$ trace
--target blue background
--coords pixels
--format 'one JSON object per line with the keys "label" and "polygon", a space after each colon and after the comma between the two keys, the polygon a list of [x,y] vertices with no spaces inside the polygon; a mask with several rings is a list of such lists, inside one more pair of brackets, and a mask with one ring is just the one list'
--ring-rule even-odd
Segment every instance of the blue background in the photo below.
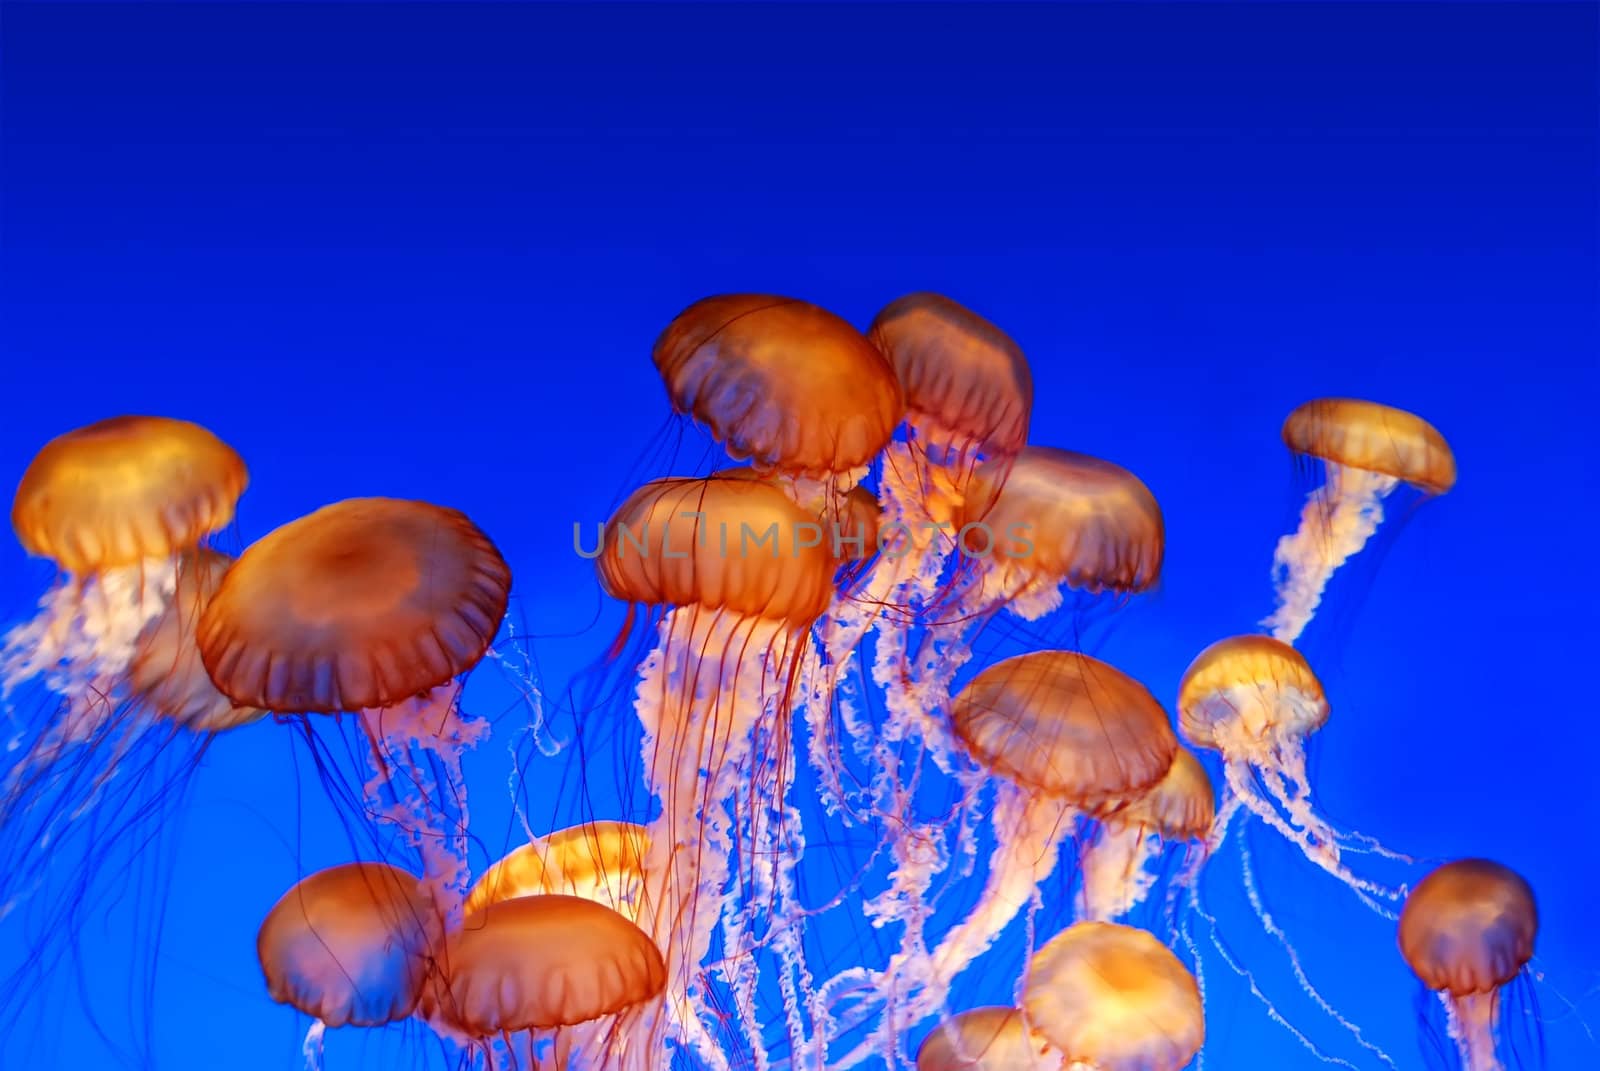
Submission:
{"label": "blue background", "polygon": [[[1582,1020],[1600,1016],[1595,860],[1593,424],[1596,402],[1596,9],[1586,5],[982,6],[8,6],[4,10],[4,348],[0,355],[0,473],[13,480],[52,434],[114,413],[153,412],[201,420],[238,448],[253,469],[232,549],[329,500],[367,493],[423,498],[464,508],[496,539],[515,569],[521,610],[539,632],[544,680],[557,683],[606,648],[591,571],[571,550],[571,523],[603,519],[663,427],[666,399],[647,358],[654,335],[684,304],[714,291],[759,290],[803,296],[862,324],[887,300],[913,288],[944,291],[1001,323],[1029,352],[1037,387],[1032,440],[1099,454],[1137,471],[1164,505],[1170,545],[1162,591],[1130,612],[1104,653],[1170,702],[1185,664],[1211,639],[1248,628],[1271,608],[1267,567],[1297,486],[1276,432],[1290,407],[1317,394],[1365,395],[1422,412],[1450,437],[1461,465],[1458,489],[1420,509],[1383,558],[1328,679],[1335,715],[1315,743],[1316,794],[1335,819],[1430,858],[1487,853],[1521,869],[1541,896],[1543,970],[1580,1014],[1541,992],[1553,1070],[1600,1063]],[[347,851],[281,727],[266,722],[221,739],[204,759],[179,839],[159,856],[172,881],[148,1046],[163,1067],[249,1069],[295,1067],[304,1021],[266,999],[253,952],[259,919],[296,876]],[[1385,927],[1328,880],[1285,855],[1269,868],[1269,899],[1332,1000],[1408,1067],[1417,1065],[1414,986]],[[0,1067],[113,1065],[62,982],[1,1030]],[[1216,1069],[1318,1066],[1233,981],[1216,973],[1208,1011]],[[128,1031],[120,957],[132,931],[124,910],[85,931],[88,991],[111,1032]],[[5,609],[21,616],[49,576],[11,544],[0,550]],[[333,1068],[392,1064],[415,1039],[395,1031],[332,1045]],[[477,807],[504,830],[504,740],[476,756]],[[1255,922],[1234,904],[1223,923],[1247,941]],[[1314,1034],[1366,1065],[1311,1015]]]}

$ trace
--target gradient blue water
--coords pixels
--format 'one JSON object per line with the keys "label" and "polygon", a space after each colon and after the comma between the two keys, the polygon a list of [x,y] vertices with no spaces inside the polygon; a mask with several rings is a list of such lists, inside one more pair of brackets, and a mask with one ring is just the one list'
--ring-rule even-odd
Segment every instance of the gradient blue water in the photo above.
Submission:
{"label": "gradient blue water", "polygon": [[[1103,455],[1137,471],[1163,502],[1171,541],[1163,592],[1135,611],[1105,653],[1169,700],[1191,655],[1270,609],[1267,566],[1295,486],[1276,431],[1289,407],[1317,393],[1361,394],[1424,412],[1456,445],[1462,480],[1410,522],[1377,572],[1330,682],[1336,714],[1316,745],[1317,793],[1335,817],[1421,855],[1492,854],[1521,869],[1541,895],[1543,963],[1560,991],[1578,999],[1600,983],[1595,919],[1593,414],[1596,406],[1596,12],[1582,5],[1134,6],[11,6],[4,11],[4,349],[0,356],[0,477],[13,480],[48,436],[111,413],[156,412],[203,420],[240,449],[253,469],[238,528],[245,541],[328,500],[373,492],[438,500],[468,510],[507,553],[529,618],[548,633],[587,625],[598,602],[587,566],[571,554],[571,523],[603,518],[665,412],[647,347],[678,308],[712,291],[765,290],[807,297],[862,323],[886,300],[917,287],[945,291],[1002,323],[1029,351],[1038,388],[1033,439]],[[221,741],[206,758],[177,850],[151,1046],[164,1067],[244,1070],[293,1066],[303,1022],[265,999],[252,949],[259,918],[301,869],[339,862],[340,849],[278,726],[264,723]],[[1267,860],[1273,905],[1336,1003],[1414,1067],[1412,986],[1385,927],[1356,911],[1342,891],[1279,852]],[[1235,984],[1217,978],[1209,1010],[1216,1068],[1316,1066]],[[107,1054],[61,992],[5,1032],[0,1065],[102,1066]],[[1551,1068],[1575,1071],[1600,1063],[1579,1019],[1546,997]],[[545,676],[557,679],[604,650],[608,634],[540,643]],[[0,552],[6,607],[23,609],[45,576],[8,542]],[[505,823],[499,745],[481,760],[485,821]],[[395,1062],[404,1039],[334,1048],[346,1067]],[[115,915],[85,940],[113,966],[128,923]],[[113,1025],[125,983],[103,970],[88,985]],[[1234,905],[1223,922],[1246,934],[1254,922]]]}

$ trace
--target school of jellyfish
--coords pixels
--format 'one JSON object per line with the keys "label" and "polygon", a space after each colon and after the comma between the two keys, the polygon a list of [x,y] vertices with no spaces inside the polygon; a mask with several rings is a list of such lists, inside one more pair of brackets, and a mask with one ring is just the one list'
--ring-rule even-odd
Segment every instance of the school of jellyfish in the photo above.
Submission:
{"label": "school of jellyfish", "polygon": [[[1516,1066],[1502,1035],[1534,953],[1539,914],[1528,882],[1500,862],[1447,862],[1408,886],[1361,870],[1364,860],[1414,865],[1369,836],[1337,828],[1317,807],[1306,749],[1335,706],[1299,642],[1340,568],[1374,538],[1397,491],[1443,495],[1457,479],[1449,444],[1419,416],[1364,400],[1318,398],[1288,415],[1282,440],[1319,478],[1271,559],[1276,605],[1256,633],[1226,636],[1197,654],[1169,703],[1094,652],[1094,636],[1161,580],[1167,534],[1156,496],[1116,462],[1027,440],[1034,385],[1022,348],[996,325],[945,296],[917,292],[888,304],[864,330],[808,302],[756,293],[709,297],[669,321],[652,352],[673,413],[717,442],[725,457],[702,473],[656,473],[619,500],[592,554],[598,586],[626,618],[563,702],[567,730],[520,747],[527,726],[511,726],[511,795],[528,836],[478,866],[464,755],[507,727],[468,708],[464,685],[506,632],[513,573],[493,541],[457,508],[391,497],[340,500],[254,539],[234,559],[213,546],[249,483],[243,459],[205,427],[164,417],[116,416],[49,441],[20,477],[11,523],[26,552],[52,561],[59,577],[0,646],[0,694],[9,735],[0,785],[0,912],[68,932],[96,885],[119,880],[90,844],[138,839],[182,801],[199,753],[263,731],[289,734],[311,759],[348,835],[349,862],[294,876],[258,929],[263,996],[307,1016],[306,1066],[323,1067],[325,1033],[404,1023],[430,1034],[455,1067],[524,1071],[911,1071],[1178,1071],[1204,1061],[1206,1008],[1201,938],[1216,930],[1200,881],[1222,842],[1249,822],[1277,837],[1395,930],[1399,956],[1443,1010],[1455,1059],[1467,1071]],[[1264,899],[1246,851],[1243,890],[1305,995],[1349,1032],[1374,1067],[1399,1065],[1324,999]],[[82,896],[35,904],[41,860],[68,852]],[[1007,1002],[972,1003],[964,978],[1003,980]],[[1026,640],[1022,653],[990,657],[995,635]],[[41,939],[40,972],[71,953]],[[622,782],[609,796],[588,790],[603,768]],[[1315,1050],[1265,992],[1265,1012]]]}

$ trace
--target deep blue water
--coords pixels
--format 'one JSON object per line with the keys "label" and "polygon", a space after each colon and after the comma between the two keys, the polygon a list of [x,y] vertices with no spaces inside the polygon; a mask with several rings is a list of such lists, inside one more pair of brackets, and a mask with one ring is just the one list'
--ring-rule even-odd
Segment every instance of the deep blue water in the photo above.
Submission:
{"label": "deep blue water", "polygon": [[[1451,439],[1461,467],[1457,489],[1419,509],[1372,570],[1327,679],[1335,714],[1313,746],[1317,796],[1336,819],[1424,857],[1489,854],[1524,872],[1541,898],[1541,968],[1579,1012],[1542,993],[1552,1071],[1600,1065],[1583,1021],[1600,1019],[1600,939],[1596,930],[1594,415],[1597,402],[1596,9],[1585,5],[243,5],[7,5],[0,17],[4,97],[0,478],[14,479],[51,435],[111,414],[151,412],[203,421],[243,453],[253,472],[231,549],[329,500],[370,493],[427,499],[467,510],[505,552],[550,685],[602,654],[609,641],[589,565],[571,553],[571,524],[604,518],[662,429],[667,402],[647,355],[656,333],[682,306],[709,293],[750,289],[803,296],[864,325],[885,301],[914,288],[940,290],[985,313],[1025,346],[1037,385],[1032,440],[1105,456],[1138,472],[1163,504],[1170,543],[1162,591],[1132,608],[1103,653],[1170,702],[1190,657],[1271,610],[1268,566],[1298,486],[1277,431],[1290,407],[1317,394],[1363,395],[1421,412]],[[253,953],[259,919],[300,872],[339,861],[347,847],[283,728],[267,722],[220,739],[203,760],[175,842],[153,855],[171,881],[155,999],[134,1012],[161,1067],[244,1070],[294,1067],[305,1022],[267,1000]],[[1323,876],[1260,839],[1269,900],[1331,1000],[1408,1067],[1418,1066],[1412,981],[1386,928]],[[107,1067],[107,1046],[83,1024],[71,979],[56,981],[23,1019],[0,1026],[0,1066]],[[1317,1067],[1233,979],[1214,977],[1209,1068]],[[131,1031],[122,968],[134,928],[127,905],[83,927],[87,995],[114,1038]],[[505,751],[499,740],[473,759],[481,821],[505,831]],[[0,553],[4,609],[18,618],[49,575],[8,541]],[[404,1055],[407,1036],[332,1043],[330,1067],[387,1066]],[[1292,995],[1285,1007],[1360,1067],[1361,1056]],[[1253,948],[1254,918],[1232,903],[1223,924]],[[1264,968],[1275,993],[1293,992],[1280,961]]]}

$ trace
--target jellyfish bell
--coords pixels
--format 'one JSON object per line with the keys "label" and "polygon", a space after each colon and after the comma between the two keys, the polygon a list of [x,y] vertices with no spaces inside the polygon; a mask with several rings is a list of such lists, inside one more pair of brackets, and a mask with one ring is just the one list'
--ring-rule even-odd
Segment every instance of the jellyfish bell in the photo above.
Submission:
{"label": "jellyfish bell", "polygon": [[1105,1071],[1181,1071],[1200,1050],[1206,1037],[1203,1010],[1197,980],[1172,952],[1145,931],[1110,923],[1087,921],[1070,926],[1034,954],[1027,968],[1024,1006],[1031,1026],[1073,1066]]}
{"label": "jellyfish bell", "polygon": [[[571,1029],[637,1008],[659,997],[666,983],[666,968],[660,950],[638,926],[605,906],[586,899],[561,895],[534,895],[495,902],[469,916],[449,940],[440,977],[423,994],[420,1013],[440,1030],[488,1050],[497,1038],[515,1053],[512,1035],[527,1032],[530,1051],[537,1036],[553,1040],[556,1057],[549,1066],[564,1068],[572,1050],[585,1052],[585,1068],[610,1069],[622,1066],[620,1055],[612,1057],[624,1044],[621,1024],[614,1020],[598,1032]],[[546,1066],[532,1061],[519,1066]]]}
{"label": "jellyfish bell", "polygon": [[924,1040],[916,1054],[916,1071],[1061,1071],[1061,1056],[1029,1029],[1020,1010],[1006,1007],[984,1007],[957,1014],[939,1024]]}
{"label": "jellyfish bell", "polygon": [[1166,774],[1153,786],[1100,816],[1100,830],[1081,855],[1080,918],[1110,922],[1125,916],[1146,899],[1158,880],[1157,868],[1166,846],[1188,842],[1205,842],[1211,834],[1216,812],[1215,794],[1208,774],[1192,752],[1180,746]]}
{"label": "jellyfish bell", "polygon": [[748,459],[757,467],[832,482],[842,490],[852,486],[890,439],[904,412],[904,396],[889,362],[862,334],[834,314],[804,301],[768,295],[738,294],[709,297],[686,308],[667,326],[655,343],[653,357],[675,410],[706,426],[734,460]]}
{"label": "jellyfish bell", "polygon": [[1324,480],[1307,494],[1295,532],[1280,538],[1274,554],[1273,573],[1277,607],[1263,623],[1276,639],[1296,643],[1316,613],[1333,574],[1367,545],[1385,519],[1385,502],[1400,485],[1408,485],[1427,497],[1448,493],[1456,481],[1456,464],[1451,448],[1436,428],[1415,414],[1369,401],[1344,398],[1319,398],[1297,407],[1286,420],[1282,432],[1283,441],[1296,456],[1321,461]]}
{"label": "jellyfish bell", "polygon": [[[305,715],[355,712],[375,769],[363,790],[371,812],[398,831],[408,849],[421,855],[425,879],[447,915],[458,906],[469,876],[465,858],[466,794],[460,768],[462,752],[486,736],[487,723],[469,718],[459,709],[460,679],[484,657],[503,618],[509,597],[510,571],[493,542],[461,512],[427,503],[383,498],[340,501],[282,526],[250,546],[227,573],[197,626],[197,640],[204,665],[219,690],[236,702],[258,707],[298,722],[316,752],[315,729]],[[318,753],[319,769],[336,782],[341,773]],[[329,784],[336,800],[349,797],[342,785]]]}
{"label": "jellyfish bell", "polygon": [[1497,1055],[1497,1038],[1501,1031],[1502,990],[1519,977],[1532,957],[1540,919],[1533,892],[1526,880],[1502,864],[1482,859],[1466,859],[1443,865],[1430,873],[1410,892],[1399,917],[1398,940],[1402,956],[1425,987],[1438,992],[1448,1012],[1448,1032],[1459,1048],[1465,1071],[1499,1071],[1503,1066]]}
{"label": "jellyfish bell", "polygon": [[557,831],[519,847],[491,866],[470,890],[462,912],[469,916],[501,901],[530,895],[553,894],[571,895],[601,903],[626,917],[635,917],[641,906],[640,899],[650,835],[644,826],[630,822],[596,821]]}
{"label": "jellyfish bell", "polygon": [[258,957],[272,1000],[292,1006],[326,1026],[378,1026],[407,1018],[415,1009],[440,948],[441,924],[417,877],[387,864],[365,862],[339,865],[313,873],[290,888],[265,917],[256,940]]}

